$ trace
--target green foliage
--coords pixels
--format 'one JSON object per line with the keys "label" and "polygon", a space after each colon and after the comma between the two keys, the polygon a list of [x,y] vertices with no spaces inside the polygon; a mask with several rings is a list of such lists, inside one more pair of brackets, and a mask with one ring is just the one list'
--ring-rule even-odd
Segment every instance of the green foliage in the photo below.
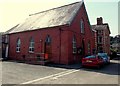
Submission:
{"label": "green foliage", "polygon": [[117,52],[117,49],[110,48],[110,51],[113,52]]}

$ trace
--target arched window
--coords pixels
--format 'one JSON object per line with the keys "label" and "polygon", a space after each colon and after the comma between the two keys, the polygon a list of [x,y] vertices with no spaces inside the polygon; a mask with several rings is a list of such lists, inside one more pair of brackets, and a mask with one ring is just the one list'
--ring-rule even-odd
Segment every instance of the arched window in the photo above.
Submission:
{"label": "arched window", "polygon": [[49,35],[47,36],[45,41],[46,45],[50,45],[51,43],[51,37]]}
{"label": "arched window", "polygon": [[72,41],[72,45],[73,51],[74,54],[78,52],[77,51],[76,38],[74,34]]}
{"label": "arched window", "polygon": [[29,52],[34,52],[34,45],[35,43],[33,38],[31,36],[29,47]]}
{"label": "arched window", "polygon": [[20,52],[20,49],[21,41],[18,37],[17,41],[16,50],[16,52]]}
{"label": "arched window", "polygon": [[90,40],[88,43],[88,55],[90,55],[91,45],[90,44]]}
{"label": "arched window", "polygon": [[82,18],[80,21],[80,23],[81,33],[84,33],[84,22]]}

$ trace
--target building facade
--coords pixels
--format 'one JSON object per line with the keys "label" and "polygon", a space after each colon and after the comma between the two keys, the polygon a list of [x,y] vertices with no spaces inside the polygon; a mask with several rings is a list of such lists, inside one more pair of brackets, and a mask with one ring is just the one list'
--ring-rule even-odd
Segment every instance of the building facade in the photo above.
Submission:
{"label": "building facade", "polygon": [[2,58],[2,32],[0,32],[0,58]]}
{"label": "building facade", "polygon": [[96,30],[96,39],[97,47],[96,48],[97,52],[101,52],[102,51],[106,53],[110,54],[110,31],[108,23],[103,23],[103,18],[101,17],[99,18],[97,18],[97,24],[96,25],[92,25],[92,29],[95,30]]}
{"label": "building facade", "polygon": [[61,64],[71,64],[80,62],[82,57],[92,54],[94,48],[95,48],[94,44],[94,40],[93,38],[94,36],[92,32],[91,25],[90,25],[84,2],[77,2],[71,4],[56,8],[55,8],[45,11],[33,14],[30,15],[29,18],[27,18],[25,22],[13,28],[4,35],[7,35],[9,40],[8,45],[8,57],[9,59],[20,60],[30,61],[33,62],[40,61],[42,56],[45,58],[45,57],[51,62]]}
{"label": "building facade", "polygon": [[120,35],[116,35],[113,39],[112,41],[111,39],[112,44],[111,42],[111,48],[115,51],[119,53],[120,53]]}

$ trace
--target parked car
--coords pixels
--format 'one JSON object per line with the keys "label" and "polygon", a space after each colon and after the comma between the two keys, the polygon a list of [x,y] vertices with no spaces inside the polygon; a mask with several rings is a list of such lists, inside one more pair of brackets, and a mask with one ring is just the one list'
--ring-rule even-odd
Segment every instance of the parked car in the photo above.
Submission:
{"label": "parked car", "polygon": [[117,52],[117,57],[120,57],[120,52]]}
{"label": "parked car", "polygon": [[103,58],[104,62],[104,64],[109,64],[110,62],[110,57],[106,54],[108,53],[98,53],[98,56],[101,56]]}
{"label": "parked car", "polygon": [[93,55],[89,56],[82,58],[82,67],[95,67],[99,68],[104,65],[104,61],[102,57],[97,55]]}

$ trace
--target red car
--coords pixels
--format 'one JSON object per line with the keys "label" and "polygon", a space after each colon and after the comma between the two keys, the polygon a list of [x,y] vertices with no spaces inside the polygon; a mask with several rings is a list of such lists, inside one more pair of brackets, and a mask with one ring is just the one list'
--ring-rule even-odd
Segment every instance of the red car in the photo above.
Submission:
{"label": "red car", "polygon": [[97,68],[101,67],[104,63],[104,61],[102,57],[97,55],[92,55],[90,56],[89,56],[82,58],[82,67],[97,67]]}

